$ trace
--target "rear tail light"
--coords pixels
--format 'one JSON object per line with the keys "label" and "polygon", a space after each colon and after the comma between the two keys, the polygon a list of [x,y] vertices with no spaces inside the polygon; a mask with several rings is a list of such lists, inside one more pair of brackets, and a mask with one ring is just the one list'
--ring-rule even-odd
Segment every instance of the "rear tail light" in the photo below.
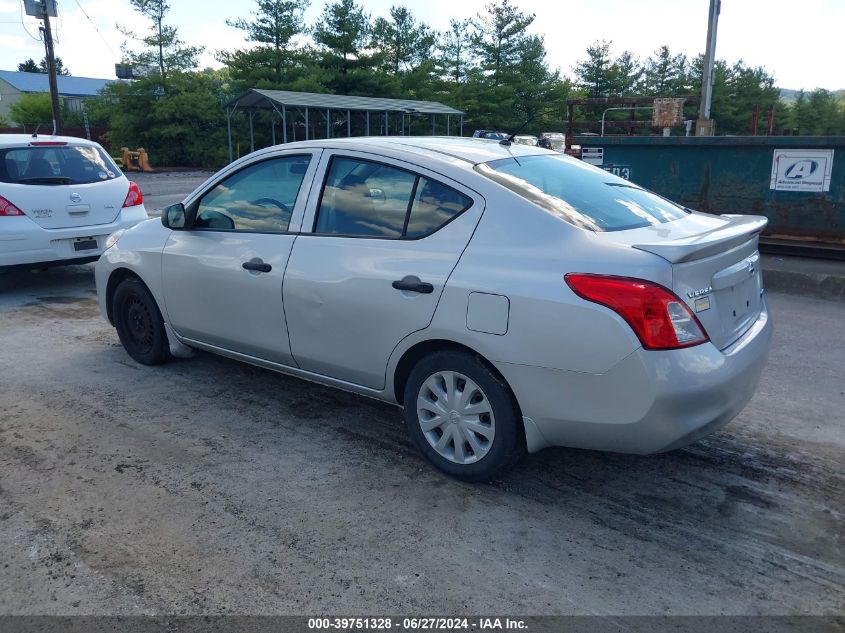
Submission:
{"label": "rear tail light", "polygon": [[4,197],[0,196],[0,217],[17,216],[23,216],[24,214],[21,210]]}
{"label": "rear tail light", "polygon": [[67,145],[67,142],[61,141],[34,141],[29,144],[31,146],[63,146]]}
{"label": "rear tail light", "polygon": [[679,297],[659,284],[635,278],[570,273],[565,276],[566,282],[575,293],[586,300],[606,306],[620,315],[635,332],[644,348],[654,350],[676,349],[694,346],[709,340],[699,321]]}
{"label": "rear tail light", "polygon": [[123,208],[135,206],[139,205],[143,203],[143,197],[139,187],[135,182],[130,182],[129,190],[122,206]]}

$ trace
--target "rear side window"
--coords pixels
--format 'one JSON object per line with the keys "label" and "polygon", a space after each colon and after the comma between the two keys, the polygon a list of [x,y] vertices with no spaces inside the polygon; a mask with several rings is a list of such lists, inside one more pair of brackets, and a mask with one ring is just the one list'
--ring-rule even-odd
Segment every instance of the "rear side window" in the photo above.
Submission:
{"label": "rear side window", "polygon": [[217,184],[203,196],[198,205],[193,227],[197,229],[251,232],[287,232],[292,212],[311,157],[299,155],[272,159],[248,166]]}
{"label": "rear side window", "polygon": [[657,195],[601,170],[597,170],[579,161],[562,156],[539,155],[497,160],[475,166],[478,172],[499,183],[541,207],[577,226],[597,231],[616,231],[662,224],[686,216],[684,209]]}
{"label": "rear side window", "polygon": [[58,146],[24,147],[0,149],[0,182],[20,184],[49,185],[69,185],[86,184],[114,179],[120,177],[121,173],[108,155],[100,147],[64,145]]}
{"label": "rear side window", "polygon": [[473,204],[471,199],[455,190],[438,182],[421,177],[418,184],[416,193],[410,213],[406,231],[406,236],[410,238],[419,238],[434,232]]}
{"label": "rear side window", "polygon": [[394,239],[407,238],[416,239],[430,235],[471,205],[472,199],[447,186],[406,170],[375,162],[348,158],[334,158],[329,167],[315,223],[314,233]]}

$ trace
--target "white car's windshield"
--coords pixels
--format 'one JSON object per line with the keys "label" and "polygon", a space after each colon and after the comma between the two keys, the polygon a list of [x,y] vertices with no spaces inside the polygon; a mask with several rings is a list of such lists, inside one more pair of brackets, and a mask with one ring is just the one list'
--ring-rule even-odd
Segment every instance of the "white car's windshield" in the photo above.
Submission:
{"label": "white car's windshield", "polygon": [[615,231],[661,224],[683,217],[687,214],[684,209],[657,195],[609,173],[594,168],[578,160],[559,155],[538,155],[502,159],[477,165],[477,171],[543,208],[578,226],[598,231]]}

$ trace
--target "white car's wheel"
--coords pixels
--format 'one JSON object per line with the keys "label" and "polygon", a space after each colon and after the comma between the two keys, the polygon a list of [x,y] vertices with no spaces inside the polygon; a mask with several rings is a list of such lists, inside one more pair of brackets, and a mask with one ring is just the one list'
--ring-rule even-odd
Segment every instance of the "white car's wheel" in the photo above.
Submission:
{"label": "white car's wheel", "polygon": [[524,430],[518,408],[510,389],[487,365],[468,353],[450,350],[433,353],[419,361],[409,376],[404,395],[405,417],[411,434],[420,451],[440,469],[455,477],[470,481],[487,480],[503,472],[515,463],[525,450]]}

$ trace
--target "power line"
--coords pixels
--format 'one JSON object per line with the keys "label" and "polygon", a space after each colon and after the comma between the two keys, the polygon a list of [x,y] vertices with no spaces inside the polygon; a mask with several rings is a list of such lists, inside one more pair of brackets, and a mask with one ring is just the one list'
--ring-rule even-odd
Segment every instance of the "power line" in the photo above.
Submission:
{"label": "power line", "polygon": [[25,32],[34,40],[40,42],[44,41],[41,38],[39,32],[39,37],[33,36],[28,30],[25,23],[24,4],[23,0],[20,0],[20,12],[21,16],[20,19],[20,23]]}
{"label": "power line", "polygon": [[106,46],[115,57],[120,57],[114,50],[97,27],[80,3],[79,0],[74,0],[78,7],[97,33],[100,38]]}

